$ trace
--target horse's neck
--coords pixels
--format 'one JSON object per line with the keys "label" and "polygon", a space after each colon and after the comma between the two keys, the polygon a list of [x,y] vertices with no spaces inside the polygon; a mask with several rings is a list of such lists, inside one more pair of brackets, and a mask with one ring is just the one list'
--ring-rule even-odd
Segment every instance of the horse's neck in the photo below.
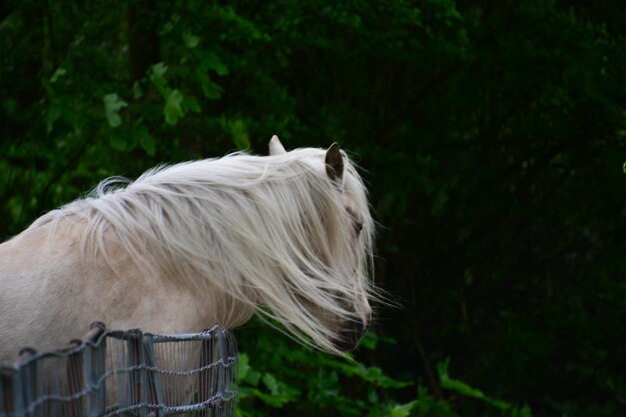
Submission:
{"label": "horse's neck", "polygon": [[48,224],[33,228],[0,245],[0,333],[4,339],[0,341],[0,358],[13,355],[16,349],[28,345],[35,346],[39,349],[60,346],[68,340],[82,335],[92,321],[102,321],[111,329],[139,328],[154,333],[196,332],[219,324],[227,328],[234,328],[248,320],[255,309],[236,301],[216,288],[201,293],[181,286],[184,281],[164,274],[147,274],[118,246],[109,241],[107,245],[108,261],[98,252],[95,257],[83,257],[80,234],[82,230],[80,225],[60,225],[52,236]]}

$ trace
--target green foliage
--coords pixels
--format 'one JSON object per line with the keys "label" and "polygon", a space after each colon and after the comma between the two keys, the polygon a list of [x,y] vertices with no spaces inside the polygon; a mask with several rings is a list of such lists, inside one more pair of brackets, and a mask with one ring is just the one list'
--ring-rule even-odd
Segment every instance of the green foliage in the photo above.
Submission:
{"label": "green foliage", "polygon": [[[419,399],[403,404],[398,404],[393,398],[392,392],[415,386],[413,382],[397,380],[384,374],[380,368],[366,366],[349,357],[343,358],[335,358],[296,346],[294,342],[281,335],[258,332],[258,327],[254,323],[237,333],[242,349],[247,351],[247,342],[253,346],[254,357],[245,353],[240,354],[239,379],[241,389],[238,415],[244,417],[257,417],[273,415],[280,409],[282,415],[325,415],[348,416],[409,416],[423,400]],[[368,333],[364,338],[362,348],[371,350],[381,341],[374,333]],[[431,397],[431,401],[440,405],[445,403],[435,401]],[[427,397],[424,392],[421,397]]]}
{"label": "green foliage", "polygon": [[[114,128],[120,126],[122,122],[119,112],[121,109],[128,106],[128,103],[121,99],[120,99],[118,95],[114,93],[110,94],[106,94],[103,98],[105,110],[105,115],[110,127]],[[117,150],[124,150],[123,148]]]}
{"label": "green foliage", "polygon": [[[624,174],[626,76],[626,16],[619,2],[401,0],[333,2],[329,0],[219,3],[193,0],[176,2],[34,0],[3,2],[0,9],[0,236],[18,233],[40,214],[82,195],[103,177],[120,174],[132,177],[157,164],[219,155],[244,148],[262,154],[272,134],[278,134],[287,148],[328,145],[336,139],[364,169],[379,227],[376,281],[401,300],[402,310],[380,308],[380,338],[367,336],[357,354],[359,362],[341,360],[298,348],[266,327],[244,330],[241,412],[245,415],[517,416],[547,416],[613,416],[626,414],[625,360],[626,320]],[[452,357],[463,383],[447,375],[446,357]]]}
{"label": "green foliage", "polygon": [[441,387],[458,393],[466,397],[474,398],[483,401],[488,404],[503,412],[502,415],[505,415],[515,417],[533,417],[530,408],[526,405],[520,408],[514,407],[510,404],[504,401],[487,396],[481,390],[474,388],[463,382],[449,377],[448,370],[450,361],[448,357],[446,360],[437,364],[437,369]]}
{"label": "green foliage", "polygon": [[[336,358],[296,346],[294,342],[281,335],[258,331],[258,325],[252,324],[237,333],[241,349],[246,352],[253,352],[254,356],[244,353],[240,354],[239,377],[241,390],[239,416],[262,416],[273,415],[271,409],[280,409],[287,415],[325,415],[329,414],[345,416],[384,416],[391,412],[395,407],[399,407],[396,413],[402,412],[402,408],[391,399],[388,391],[413,386],[412,382],[396,380],[386,375],[377,367],[368,367],[350,358]],[[366,340],[379,340],[371,333],[366,336]],[[246,348],[249,342],[253,350]]]}
{"label": "green foliage", "polygon": [[[483,392],[449,376],[448,372],[449,360],[439,363],[437,367],[441,387],[454,392],[457,398],[449,399],[434,397],[424,387],[411,381],[397,380],[387,375],[377,366],[366,366],[350,357],[340,358],[331,357],[299,347],[284,336],[259,331],[258,323],[254,323],[236,332],[242,348],[246,352],[248,342],[253,348],[254,355],[240,353],[239,364],[240,404],[238,412],[239,417],[260,417],[274,415],[319,415],[386,417],[424,417],[434,415],[441,417],[459,417],[450,405],[455,401],[476,399],[488,404],[498,411],[495,415],[510,417],[533,417],[529,406],[516,407],[507,402],[487,396]],[[367,332],[359,348],[384,354],[387,345],[395,343],[394,339],[382,338],[371,332]],[[401,393],[416,393],[413,400],[400,404],[396,398]]]}

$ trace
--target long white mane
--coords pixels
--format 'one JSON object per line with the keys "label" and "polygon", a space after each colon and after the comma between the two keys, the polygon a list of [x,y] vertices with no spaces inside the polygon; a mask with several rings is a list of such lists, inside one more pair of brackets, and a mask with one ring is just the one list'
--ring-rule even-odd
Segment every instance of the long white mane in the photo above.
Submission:
{"label": "long white mane", "polygon": [[[291,335],[305,343],[312,343],[328,351],[338,352],[332,342],[341,337],[337,326],[331,325],[341,320],[360,321],[358,306],[365,304],[374,293],[368,277],[372,269],[373,222],[369,212],[366,190],[354,165],[346,159],[342,184],[332,182],[324,172],[324,149],[303,148],[279,155],[261,157],[238,153],[215,159],[202,160],[153,169],[132,182],[111,179],[103,182],[86,198],[75,201],[38,219],[30,228],[52,222],[56,227],[67,221],[84,225],[80,239],[84,260],[101,256],[114,266],[113,254],[107,251],[112,242],[123,250],[144,273],[145,279],[166,279],[206,295],[206,302],[224,309],[224,321],[237,322],[239,312],[224,305],[224,293],[256,309],[263,316],[280,322]],[[356,221],[363,226],[360,235],[354,230]],[[351,209],[346,211],[346,201],[350,201]]]}

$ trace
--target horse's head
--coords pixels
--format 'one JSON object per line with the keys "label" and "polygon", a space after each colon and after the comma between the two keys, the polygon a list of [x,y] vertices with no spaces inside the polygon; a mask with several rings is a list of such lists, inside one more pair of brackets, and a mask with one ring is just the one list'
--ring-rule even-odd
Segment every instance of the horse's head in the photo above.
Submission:
{"label": "horse's head", "polygon": [[[311,219],[311,213],[304,209],[300,212],[307,224],[307,238],[312,244],[314,255],[301,260],[300,268],[311,281],[298,294],[298,300],[305,308],[310,323],[318,334],[312,334],[300,326],[295,325],[313,337],[314,342],[327,350],[344,352],[354,348],[370,324],[372,311],[368,301],[374,294],[367,275],[372,271],[373,222],[369,212],[366,191],[357,172],[337,143],[333,143],[326,151],[318,150],[307,163],[312,164],[321,183],[312,187],[311,196],[314,200],[314,214],[319,218]],[[303,156],[308,155],[311,150],[296,150],[288,153],[275,135],[269,143],[270,157],[302,152]],[[319,334],[324,334],[324,340],[319,340]]]}

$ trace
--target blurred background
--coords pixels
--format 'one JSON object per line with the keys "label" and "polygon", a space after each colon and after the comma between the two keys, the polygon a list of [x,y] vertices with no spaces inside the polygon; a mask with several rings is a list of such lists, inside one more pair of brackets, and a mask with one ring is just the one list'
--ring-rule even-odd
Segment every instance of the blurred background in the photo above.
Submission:
{"label": "blurred background", "polygon": [[377,322],[350,361],[301,348],[268,326],[254,321],[237,332],[241,354],[239,416],[568,416],[626,416],[626,186],[626,9],[621,1],[492,0],[350,1],[235,1],[5,0],[0,7],[0,237],[6,240],[48,210],[83,195],[100,180],[113,174],[134,177],[155,164],[218,156],[237,149],[265,155],[268,138],[277,133],[286,147],[327,146],[337,139],[363,170],[379,230],[375,281],[401,304],[401,308],[378,307]]}

